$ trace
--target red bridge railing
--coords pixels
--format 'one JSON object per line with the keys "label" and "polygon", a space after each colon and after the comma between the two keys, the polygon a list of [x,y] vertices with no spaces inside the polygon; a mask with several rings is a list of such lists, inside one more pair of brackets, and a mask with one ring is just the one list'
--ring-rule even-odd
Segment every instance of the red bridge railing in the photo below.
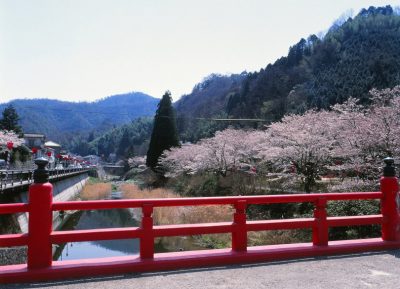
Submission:
{"label": "red bridge railing", "polygon": [[[199,198],[153,199],[112,200],[96,201],[52,202],[52,185],[46,181],[45,171],[39,168],[36,172],[35,183],[30,186],[28,204],[0,204],[0,214],[8,214],[22,212],[29,212],[29,233],[25,234],[0,235],[0,247],[6,247],[28,245],[27,264],[0,266],[0,283],[30,281],[85,276],[183,268],[199,266],[210,266],[315,256],[400,248],[399,216],[398,201],[399,197],[398,180],[394,175],[393,163],[389,162],[380,181],[381,192],[367,192],[279,195]],[[142,214],[141,227],[65,231],[52,231],[52,211],[112,209],[116,208],[141,208]],[[52,261],[52,244],[87,241],[119,239],[129,239],[140,238],[140,251],[138,255],[119,257],[64,261]],[[232,205],[235,209],[232,222],[193,224],[185,224],[154,226],[152,215],[155,207],[204,206],[209,205]],[[210,234],[232,233],[232,248],[155,254],[154,249],[154,238],[159,237]],[[246,206],[255,204],[292,203],[309,202],[315,205],[314,218],[308,218],[250,221],[246,217]],[[253,231],[297,229],[312,228],[312,243],[290,244],[248,247],[247,242],[247,233]],[[326,214],[327,201],[352,200],[369,200],[378,198],[381,202],[381,215],[332,217]],[[328,241],[329,227],[363,225],[380,224],[382,228],[382,238],[337,241]]]}

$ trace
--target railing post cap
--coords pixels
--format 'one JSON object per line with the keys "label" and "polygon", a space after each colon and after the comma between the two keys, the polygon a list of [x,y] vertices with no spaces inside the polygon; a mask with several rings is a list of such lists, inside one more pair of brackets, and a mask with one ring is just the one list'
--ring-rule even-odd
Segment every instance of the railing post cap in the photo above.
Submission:
{"label": "railing post cap", "polygon": [[47,158],[41,157],[40,158],[36,158],[34,161],[34,162],[38,167],[40,169],[45,169],[45,168],[49,162]]}
{"label": "railing post cap", "polygon": [[46,168],[46,167],[49,162],[46,158],[42,157],[41,157],[34,160],[35,164],[39,167],[35,170],[34,171],[33,177],[34,179],[34,183],[44,183],[48,182],[49,178],[49,174],[47,169]]}
{"label": "railing post cap", "polygon": [[383,160],[385,164],[385,167],[383,169],[383,176],[386,177],[392,177],[396,176],[395,168],[394,163],[394,159],[390,157],[388,157]]}

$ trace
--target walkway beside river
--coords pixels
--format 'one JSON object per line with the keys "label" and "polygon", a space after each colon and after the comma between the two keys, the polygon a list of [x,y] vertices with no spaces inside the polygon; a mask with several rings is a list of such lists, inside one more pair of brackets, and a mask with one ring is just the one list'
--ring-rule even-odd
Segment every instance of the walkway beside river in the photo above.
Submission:
{"label": "walkway beside river", "polygon": [[400,250],[386,252],[304,259],[255,264],[241,265],[162,272],[133,274],[85,279],[66,280],[53,282],[25,284],[3,285],[1,289],[30,288],[39,288],[98,289],[141,288],[145,289],[160,288],[164,289],[209,288],[217,289],[222,288],[246,289],[277,288],[294,289],[305,288],[309,289],[318,288],[373,288],[398,289],[400,285]]}

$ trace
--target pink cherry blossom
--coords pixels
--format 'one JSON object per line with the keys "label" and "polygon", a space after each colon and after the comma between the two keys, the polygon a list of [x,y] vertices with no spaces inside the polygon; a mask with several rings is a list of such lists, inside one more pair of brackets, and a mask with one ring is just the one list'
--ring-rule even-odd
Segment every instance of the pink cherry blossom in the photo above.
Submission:
{"label": "pink cherry blossom", "polygon": [[1,149],[7,149],[7,143],[12,142],[14,147],[18,147],[19,146],[23,143],[23,139],[19,138],[17,134],[16,135],[13,131],[1,130],[0,131],[0,145]]}

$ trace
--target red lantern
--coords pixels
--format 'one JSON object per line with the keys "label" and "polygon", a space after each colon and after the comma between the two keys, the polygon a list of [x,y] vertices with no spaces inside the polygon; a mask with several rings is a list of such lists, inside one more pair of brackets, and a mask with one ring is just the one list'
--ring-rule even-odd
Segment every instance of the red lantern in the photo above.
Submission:
{"label": "red lantern", "polygon": [[32,148],[32,153],[35,154],[37,153],[38,149],[35,147]]}
{"label": "red lantern", "polygon": [[7,142],[7,147],[10,151],[12,149],[14,144],[12,143],[14,142],[11,141]]}
{"label": "red lantern", "polygon": [[49,157],[50,157],[52,153],[49,151],[47,153],[48,158]]}

